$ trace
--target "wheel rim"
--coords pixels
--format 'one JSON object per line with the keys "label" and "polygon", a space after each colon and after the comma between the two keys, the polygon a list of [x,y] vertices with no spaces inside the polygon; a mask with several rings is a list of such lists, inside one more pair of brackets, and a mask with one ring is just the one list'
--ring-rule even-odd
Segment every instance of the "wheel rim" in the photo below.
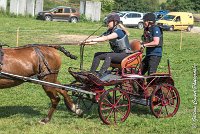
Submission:
{"label": "wheel rim", "polygon": [[71,18],[71,23],[77,23],[77,19],[75,18]]}
{"label": "wheel rim", "polygon": [[130,112],[130,99],[128,95],[122,90],[118,89],[120,88],[115,88],[107,91],[102,95],[100,100],[99,103],[99,115],[102,121],[106,124],[116,124],[120,122],[124,122],[127,118]]}
{"label": "wheel rim", "polygon": [[45,19],[47,21],[51,21],[51,17],[50,16],[46,16]]}
{"label": "wheel rim", "polygon": [[141,23],[139,23],[138,26],[139,29],[142,29],[143,28],[143,24]]}
{"label": "wheel rim", "polygon": [[188,33],[189,32],[191,31],[191,27],[189,26],[187,29]]}
{"label": "wheel rim", "polygon": [[167,84],[163,84],[159,86],[158,86],[153,93],[150,100],[150,108],[155,117],[160,118],[165,118],[174,116],[177,112],[180,104],[180,99],[179,94],[177,90],[174,86]]}
{"label": "wheel rim", "polygon": [[172,25],[170,28],[170,31],[173,31],[174,29],[174,27]]}

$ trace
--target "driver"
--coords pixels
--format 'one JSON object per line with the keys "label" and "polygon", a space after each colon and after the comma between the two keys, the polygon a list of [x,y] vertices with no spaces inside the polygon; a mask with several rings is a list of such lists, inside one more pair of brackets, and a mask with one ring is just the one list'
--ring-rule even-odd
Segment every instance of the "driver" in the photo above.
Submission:
{"label": "driver", "polygon": [[120,64],[123,59],[129,55],[130,55],[131,51],[128,38],[129,33],[128,32],[122,24],[120,24],[120,18],[118,14],[116,13],[112,13],[107,16],[107,26],[108,28],[106,32],[102,34],[102,36],[93,39],[89,39],[85,41],[85,44],[95,44],[98,42],[110,41],[109,42],[110,46],[112,50],[112,52],[99,52],[95,53],[94,57],[90,71],[92,73],[96,73],[98,67],[100,63],[100,60],[104,60],[104,62],[102,66],[97,75],[100,77],[108,75],[107,74],[107,70],[110,66],[111,62],[112,63]]}
{"label": "driver", "polygon": [[142,42],[142,47],[146,47],[146,55],[142,62],[142,75],[144,75],[147,71],[149,75],[156,72],[162,56],[163,37],[163,33],[161,28],[159,26],[155,25],[155,21],[156,19],[154,14],[152,13],[148,13],[143,16],[144,25],[144,32],[142,38],[143,44]]}

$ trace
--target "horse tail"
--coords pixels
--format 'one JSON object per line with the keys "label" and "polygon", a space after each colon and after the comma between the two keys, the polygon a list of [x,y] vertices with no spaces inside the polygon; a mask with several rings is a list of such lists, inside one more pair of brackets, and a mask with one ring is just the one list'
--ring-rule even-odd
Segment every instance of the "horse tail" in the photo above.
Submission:
{"label": "horse tail", "polygon": [[78,57],[72,54],[63,47],[61,46],[54,46],[54,48],[64,53],[66,56],[71,58],[72,59],[76,60],[77,58]]}
{"label": "horse tail", "polygon": [[49,44],[51,45],[47,44],[29,44],[25,46],[22,47],[30,47],[41,46],[52,47],[64,53],[66,56],[71,58],[72,59],[76,60],[77,58],[78,57],[72,54],[63,47],[59,45]]}

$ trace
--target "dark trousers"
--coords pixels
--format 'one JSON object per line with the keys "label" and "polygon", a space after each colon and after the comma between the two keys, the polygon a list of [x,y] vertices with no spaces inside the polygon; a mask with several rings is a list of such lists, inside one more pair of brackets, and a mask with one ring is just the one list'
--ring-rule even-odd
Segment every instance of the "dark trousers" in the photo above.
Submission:
{"label": "dark trousers", "polygon": [[123,53],[105,52],[98,52],[96,53],[95,53],[92,65],[90,70],[93,74],[96,71],[100,63],[100,60],[104,60],[104,62],[99,72],[101,74],[105,73],[110,66],[111,62],[112,63],[120,64],[123,59],[129,55],[131,54]]}
{"label": "dark trousers", "polygon": [[153,74],[151,73],[156,73],[158,65],[159,65],[161,58],[160,56],[146,56],[142,61],[142,75],[144,75],[148,70],[148,75]]}

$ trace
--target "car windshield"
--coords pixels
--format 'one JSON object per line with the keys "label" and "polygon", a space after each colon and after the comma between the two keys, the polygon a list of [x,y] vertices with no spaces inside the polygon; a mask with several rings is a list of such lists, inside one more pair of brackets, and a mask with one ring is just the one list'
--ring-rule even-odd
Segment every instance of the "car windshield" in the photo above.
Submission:
{"label": "car windshield", "polygon": [[169,20],[170,21],[174,19],[176,17],[173,15],[166,15],[160,20]]}
{"label": "car windshield", "polygon": [[123,13],[122,12],[118,13],[120,17],[122,17],[127,13]]}
{"label": "car windshield", "polygon": [[58,10],[56,9],[58,8],[54,8],[48,11],[52,12]]}

